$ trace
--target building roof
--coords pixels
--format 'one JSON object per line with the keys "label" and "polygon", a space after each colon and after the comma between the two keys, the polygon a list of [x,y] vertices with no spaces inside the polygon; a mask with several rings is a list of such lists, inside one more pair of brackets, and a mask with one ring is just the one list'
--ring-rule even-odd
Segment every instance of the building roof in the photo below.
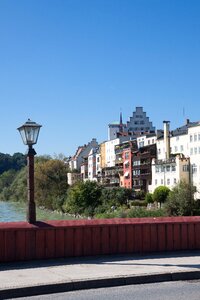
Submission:
{"label": "building roof", "polygon": [[[170,131],[171,138],[172,137],[177,136],[184,135],[188,133],[188,128],[195,127],[195,126],[199,126],[200,124],[200,122],[198,121],[194,122],[190,122],[187,118],[186,123],[186,124],[175,129]],[[164,135],[164,130],[157,130],[157,140],[162,139],[163,139]]]}

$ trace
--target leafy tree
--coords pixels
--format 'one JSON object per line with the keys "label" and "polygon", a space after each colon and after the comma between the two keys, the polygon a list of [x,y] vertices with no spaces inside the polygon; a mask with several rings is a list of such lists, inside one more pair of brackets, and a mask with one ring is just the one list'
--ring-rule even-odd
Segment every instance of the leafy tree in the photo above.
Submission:
{"label": "leafy tree", "polygon": [[35,196],[36,202],[39,206],[43,206],[49,209],[58,210],[62,210],[62,206],[67,193],[68,186],[67,181],[67,171],[66,164],[60,160],[51,159],[47,160],[38,161],[35,165]]}
{"label": "leafy tree", "polygon": [[142,200],[145,199],[145,192],[142,190],[138,191],[136,191],[135,194],[135,198],[138,199]]}
{"label": "leafy tree", "polygon": [[6,154],[0,153],[0,174],[11,169],[16,170],[16,171],[19,170],[26,165],[26,159],[25,155],[24,155],[20,153],[16,153],[12,156],[8,154]]}
{"label": "leafy tree", "polygon": [[161,186],[157,187],[154,191],[153,196],[153,200],[159,203],[160,203],[160,207],[161,207],[161,203],[164,203],[167,199],[168,195],[170,191],[170,189],[168,187],[164,186]]}
{"label": "leafy tree", "polygon": [[63,206],[64,211],[70,213],[77,215],[78,214],[93,217],[94,215],[95,210],[101,203],[101,188],[96,181],[89,181],[83,182],[79,182],[74,185],[70,188],[69,189],[68,193],[67,198]]}
{"label": "leafy tree", "polygon": [[14,153],[12,157],[12,169],[13,169],[17,171],[24,167],[26,164],[26,156],[21,153]]}
{"label": "leafy tree", "polygon": [[21,171],[16,172],[16,174],[12,182],[9,186],[5,186],[1,194],[1,199],[3,200],[22,201],[26,201],[27,197],[27,168],[25,167],[20,170]]}
{"label": "leafy tree", "polygon": [[118,203],[116,204],[122,205],[126,205],[128,204],[128,200],[130,200],[132,196],[132,190],[130,189],[120,187],[115,189],[114,188],[115,200]]}
{"label": "leafy tree", "polygon": [[[51,209],[56,210],[62,210],[62,206],[67,193],[68,186],[67,181],[67,170],[66,165],[63,161],[57,160],[49,159],[49,157],[37,157],[35,164],[35,196],[36,204],[40,206]],[[16,172],[11,170],[3,173],[0,177],[0,199],[4,200],[21,201],[27,201],[27,167],[23,167],[20,171]]]}
{"label": "leafy tree", "polygon": [[154,202],[153,198],[153,194],[151,193],[146,193],[145,197],[145,201],[148,205],[149,204]]}
{"label": "leafy tree", "polygon": [[0,175],[0,191],[2,191],[4,187],[9,187],[12,183],[14,179],[14,178],[16,175],[16,171],[12,169],[11,169],[7,171],[6,171]]}
{"label": "leafy tree", "polygon": [[182,181],[176,185],[169,194],[168,197],[165,207],[169,215],[177,216],[181,215],[182,216],[192,215],[195,204],[194,201],[194,194],[196,191],[196,187],[183,181]]}

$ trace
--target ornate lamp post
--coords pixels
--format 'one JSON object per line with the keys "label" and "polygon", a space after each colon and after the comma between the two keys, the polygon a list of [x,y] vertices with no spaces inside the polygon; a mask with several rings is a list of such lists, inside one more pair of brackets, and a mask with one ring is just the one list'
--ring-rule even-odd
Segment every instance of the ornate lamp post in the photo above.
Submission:
{"label": "ornate lamp post", "polygon": [[27,178],[28,197],[27,216],[27,222],[31,223],[31,224],[36,222],[36,211],[34,197],[34,157],[36,153],[32,146],[37,143],[37,141],[41,125],[38,124],[28,119],[28,121],[17,129],[18,129],[22,138],[24,145],[28,145],[27,162],[28,171]]}

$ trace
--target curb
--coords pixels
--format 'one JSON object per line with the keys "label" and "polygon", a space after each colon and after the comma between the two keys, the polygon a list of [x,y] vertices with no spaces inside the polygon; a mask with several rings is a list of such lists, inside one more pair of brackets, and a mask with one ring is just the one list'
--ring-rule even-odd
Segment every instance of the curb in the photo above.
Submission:
{"label": "curb", "polygon": [[89,280],[82,280],[66,282],[49,284],[32,286],[27,287],[13,288],[8,289],[0,290],[0,299],[6,299],[33,296],[48,294],[58,293],[78,290],[98,288],[102,288],[127,285],[142,284],[171,281],[188,280],[200,279],[200,271],[187,271],[185,272],[177,272],[171,273],[157,274],[134,276],[124,276],[108,278],[101,278]]}

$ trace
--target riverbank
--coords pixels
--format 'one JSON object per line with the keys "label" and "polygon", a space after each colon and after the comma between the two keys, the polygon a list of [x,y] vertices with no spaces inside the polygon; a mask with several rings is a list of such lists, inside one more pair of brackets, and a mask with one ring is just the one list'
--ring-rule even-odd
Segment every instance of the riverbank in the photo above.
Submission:
{"label": "riverbank", "polygon": [[[6,222],[25,221],[26,219],[26,204],[22,202],[21,202],[0,201],[0,222]],[[39,221],[50,220],[70,220],[75,219],[73,216],[52,211],[45,209],[36,207],[37,220]]]}

